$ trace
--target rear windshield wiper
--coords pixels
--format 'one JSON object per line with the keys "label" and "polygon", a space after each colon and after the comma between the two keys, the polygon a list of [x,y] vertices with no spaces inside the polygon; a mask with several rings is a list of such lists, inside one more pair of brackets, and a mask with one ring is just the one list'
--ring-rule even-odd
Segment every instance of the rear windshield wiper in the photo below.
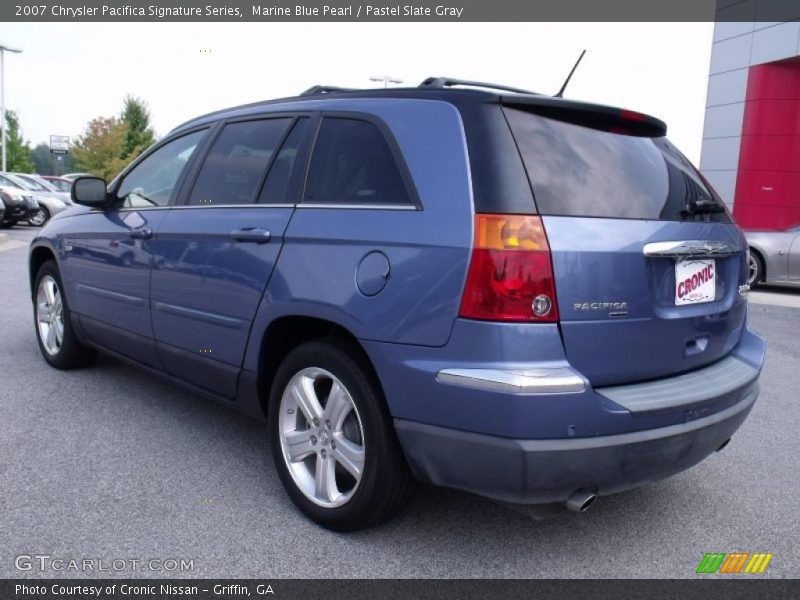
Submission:
{"label": "rear windshield wiper", "polygon": [[700,200],[692,202],[687,202],[685,209],[681,211],[683,215],[689,217],[694,215],[713,214],[725,213],[725,207],[713,199],[708,199],[706,200]]}

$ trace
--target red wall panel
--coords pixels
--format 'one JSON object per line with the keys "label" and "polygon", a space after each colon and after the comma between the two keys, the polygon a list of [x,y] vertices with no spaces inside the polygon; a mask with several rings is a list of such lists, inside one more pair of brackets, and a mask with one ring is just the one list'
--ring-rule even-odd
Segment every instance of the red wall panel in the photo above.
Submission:
{"label": "red wall panel", "polygon": [[800,59],[754,66],[749,71],[734,207],[734,214],[738,223],[746,228],[784,229],[800,223]]}
{"label": "red wall panel", "polygon": [[[800,195],[800,172],[757,170],[739,170],[737,182],[737,196],[740,188],[742,192],[742,206],[763,206],[790,207],[799,204],[796,200]],[[738,199],[734,207],[738,208],[739,204]],[[775,193],[781,189],[784,193]]]}
{"label": "red wall panel", "polygon": [[796,99],[768,99],[748,100],[746,104],[742,131],[743,135],[800,135],[800,98]]}
{"label": "red wall panel", "polygon": [[770,99],[795,99],[800,98],[800,77],[797,77],[796,70],[800,65],[800,56],[792,59],[750,67],[748,76],[747,100]]}
{"label": "red wall panel", "polygon": [[753,134],[745,137],[749,138],[741,144],[739,162],[739,169],[744,168],[752,170],[777,171],[797,171],[800,164],[800,135],[771,135]]}
{"label": "red wall panel", "polygon": [[784,230],[800,222],[800,207],[792,207],[758,206],[754,205],[740,206],[736,205],[735,208],[736,221],[743,227],[749,229],[767,229]]}

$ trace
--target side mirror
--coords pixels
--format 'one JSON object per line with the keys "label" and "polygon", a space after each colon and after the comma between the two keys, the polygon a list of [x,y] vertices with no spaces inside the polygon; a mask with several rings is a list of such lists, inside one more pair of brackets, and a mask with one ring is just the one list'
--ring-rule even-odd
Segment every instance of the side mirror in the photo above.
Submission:
{"label": "side mirror", "polygon": [[95,207],[104,206],[108,201],[108,197],[106,183],[102,178],[94,177],[78,177],[74,181],[71,187],[71,197],[72,201],[78,204]]}

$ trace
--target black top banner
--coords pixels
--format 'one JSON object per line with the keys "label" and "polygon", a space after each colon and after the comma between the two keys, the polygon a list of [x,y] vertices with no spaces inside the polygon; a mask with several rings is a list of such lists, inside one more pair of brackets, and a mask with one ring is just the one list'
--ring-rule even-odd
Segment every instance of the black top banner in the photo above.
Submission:
{"label": "black top banner", "polygon": [[677,22],[718,21],[777,22],[800,18],[800,1],[796,0],[527,0],[441,0],[434,2],[419,0],[373,0],[366,2],[342,0],[225,0],[214,2],[206,0],[64,0],[57,2],[30,0],[3,0],[0,4],[0,21],[55,22],[134,22],[138,21],[253,22],[317,21],[322,22],[351,21],[389,22],[396,21],[439,22],[555,22],[609,22],[664,21]]}

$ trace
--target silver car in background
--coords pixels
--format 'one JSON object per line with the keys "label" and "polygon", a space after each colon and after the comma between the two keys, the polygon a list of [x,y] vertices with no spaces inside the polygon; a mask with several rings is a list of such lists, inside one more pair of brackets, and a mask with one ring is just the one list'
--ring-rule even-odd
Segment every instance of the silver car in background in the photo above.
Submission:
{"label": "silver car in background", "polygon": [[15,173],[12,173],[16,178],[25,180],[26,181],[37,188],[37,190],[49,192],[56,195],[71,204],[70,192],[59,189],[51,182],[37,174]]}
{"label": "silver car in background", "polygon": [[27,222],[34,226],[42,226],[53,216],[67,209],[72,205],[70,200],[64,196],[62,192],[54,192],[50,191],[43,185],[11,173],[4,172],[0,174],[0,185],[18,188],[34,198],[38,202],[39,210],[31,215]]}
{"label": "silver car in background", "polygon": [[784,286],[800,287],[800,224],[783,231],[750,230],[744,232],[749,246],[749,273],[748,282],[751,286],[760,283]]}

